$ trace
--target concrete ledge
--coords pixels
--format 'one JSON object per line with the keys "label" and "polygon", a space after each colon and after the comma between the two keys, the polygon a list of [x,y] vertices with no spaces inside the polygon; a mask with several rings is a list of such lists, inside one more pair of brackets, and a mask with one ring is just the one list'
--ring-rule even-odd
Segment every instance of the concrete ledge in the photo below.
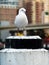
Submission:
{"label": "concrete ledge", "polygon": [[48,51],[44,49],[33,49],[35,50],[29,49],[2,49],[4,50],[0,50],[0,65],[48,65]]}

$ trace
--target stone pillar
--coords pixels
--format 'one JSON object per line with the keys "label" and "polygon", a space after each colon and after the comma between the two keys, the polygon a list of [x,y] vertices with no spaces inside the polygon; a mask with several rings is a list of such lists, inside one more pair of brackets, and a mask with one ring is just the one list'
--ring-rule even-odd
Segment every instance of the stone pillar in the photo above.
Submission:
{"label": "stone pillar", "polygon": [[48,65],[48,51],[44,49],[35,49],[37,50],[33,49],[35,50],[31,49],[2,49],[4,50],[0,50],[0,65]]}

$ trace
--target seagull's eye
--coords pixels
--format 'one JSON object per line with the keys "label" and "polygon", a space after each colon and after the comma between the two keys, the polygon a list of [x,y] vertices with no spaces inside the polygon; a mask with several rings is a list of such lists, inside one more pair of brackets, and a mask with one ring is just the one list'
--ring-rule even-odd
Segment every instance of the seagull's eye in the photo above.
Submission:
{"label": "seagull's eye", "polygon": [[20,10],[23,11],[25,10]]}

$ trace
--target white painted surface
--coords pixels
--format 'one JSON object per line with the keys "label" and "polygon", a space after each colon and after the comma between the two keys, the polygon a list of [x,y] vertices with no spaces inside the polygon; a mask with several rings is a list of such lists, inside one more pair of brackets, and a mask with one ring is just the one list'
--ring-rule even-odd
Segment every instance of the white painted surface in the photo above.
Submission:
{"label": "white painted surface", "polygon": [[2,49],[4,50],[0,50],[0,65],[48,65],[48,51],[44,49],[34,49],[36,50],[28,49]]}
{"label": "white painted surface", "polygon": [[39,36],[10,36],[5,39],[41,39],[41,37]]}

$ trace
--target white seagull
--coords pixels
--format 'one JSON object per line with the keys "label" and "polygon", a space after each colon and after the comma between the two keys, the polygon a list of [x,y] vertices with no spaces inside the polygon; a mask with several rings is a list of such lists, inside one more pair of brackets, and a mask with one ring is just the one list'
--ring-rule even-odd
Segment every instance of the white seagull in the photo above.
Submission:
{"label": "white seagull", "polygon": [[14,23],[17,28],[23,28],[28,25],[28,20],[26,14],[25,15],[26,9],[24,8],[20,8],[18,14],[15,18],[15,22]]}

